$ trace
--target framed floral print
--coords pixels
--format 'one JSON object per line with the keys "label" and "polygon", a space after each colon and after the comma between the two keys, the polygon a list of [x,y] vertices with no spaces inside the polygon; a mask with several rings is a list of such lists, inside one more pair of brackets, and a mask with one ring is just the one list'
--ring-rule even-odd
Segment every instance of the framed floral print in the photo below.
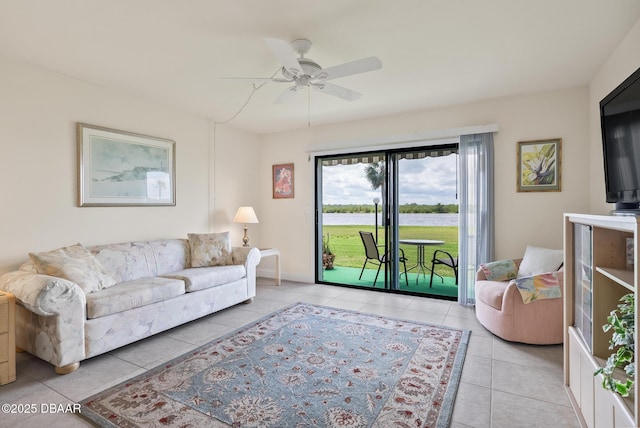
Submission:
{"label": "framed floral print", "polygon": [[517,151],[517,192],[561,191],[561,145],[562,141],[559,137],[555,139],[539,140],[518,142]]}
{"label": "framed floral print", "polygon": [[278,164],[272,166],[273,199],[277,199],[294,198],[294,163],[289,163],[287,164]]}

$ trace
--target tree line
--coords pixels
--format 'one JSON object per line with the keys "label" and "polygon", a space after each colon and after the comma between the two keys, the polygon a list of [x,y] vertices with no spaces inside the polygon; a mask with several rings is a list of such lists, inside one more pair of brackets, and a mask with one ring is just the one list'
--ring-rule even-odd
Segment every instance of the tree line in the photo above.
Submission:
{"label": "tree line", "polygon": [[[433,205],[411,203],[409,204],[403,204],[399,206],[399,213],[411,213],[415,214],[438,213],[459,213],[459,204],[442,204],[440,203]],[[375,205],[359,204],[328,204],[323,206],[323,213],[374,213],[375,209]],[[379,206],[378,210],[382,210]]]}

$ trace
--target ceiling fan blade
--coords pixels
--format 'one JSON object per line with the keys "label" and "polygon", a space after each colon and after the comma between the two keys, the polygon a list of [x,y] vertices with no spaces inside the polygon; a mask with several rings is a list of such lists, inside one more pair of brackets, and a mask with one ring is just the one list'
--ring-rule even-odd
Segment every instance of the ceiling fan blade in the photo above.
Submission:
{"label": "ceiling fan blade", "polygon": [[314,89],[326,94],[338,97],[348,101],[354,101],[361,97],[362,94],[358,92],[330,83],[323,83],[318,85],[312,85]]}
{"label": "ceiling fan blade", "polygon": [[271,81],[276,79],[267,78],[241,77],[221,77],[218,79],[225,80],[237,80],[256,81]]}
{"label": "ceiling fan blade", "polygon": [[322,80],[329,80],[375,70],[382,68],[382,62],[378,58],[374,56],[346,63],[323,69],[321,73],[322,75],[326,74],[326,77]]}
{"label": "ceiling fan blade", "polygon": [[294,81],[293,80],[282,78],[262,78],[242,77],[222,77],[218,79],[225,80],[238,80],[254,82],[266,82],[264,83],[270,82],[287,83],[291,83]]}
{"label": "ceiling fan blade", "polygon": [[287,102],[292,99],[295,95],[297,91],[297,87],[295,86],[291,86],[284,91],[274,102],[274,103],[278,104],[282,104]]}
{"label": "ceiling fan blade", "polygon": [[298,75],[304,74],[302,69],[294,54],[291,46],[288,42],[278,39],[270,38],[266,38],[265,41],[275,55],[285,68],[287,70]]}

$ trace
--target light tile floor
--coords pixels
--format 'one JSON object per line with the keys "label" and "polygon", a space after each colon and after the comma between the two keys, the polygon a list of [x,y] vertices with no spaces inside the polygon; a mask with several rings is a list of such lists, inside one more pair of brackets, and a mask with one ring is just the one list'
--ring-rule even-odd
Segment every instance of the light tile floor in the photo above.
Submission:
{"label": "light tile floor", "polygon": [[63,376],[56,375],[51,365],[25,353],[17,354],[17,381],[0,387],[0,403],[14,403],[36,409],[32,414],[0,414],[0,427],[68,428],[89,426],[87,422],[73,414],[54,412],[59,409],[55,404],[70,405],[143,372],[287,305],[300,301],[468,329],[472,332],[454,409],[452,427],[579,427],[563,385],[562,346],[532,346],[510,343],[495,337],[477,322],[472,308],[465,308],[453,302],[324,285],[284,282],[277,287],[272,280],[259,278],[257,296],[251,304],[242,304],[83,362],[77,371]]}

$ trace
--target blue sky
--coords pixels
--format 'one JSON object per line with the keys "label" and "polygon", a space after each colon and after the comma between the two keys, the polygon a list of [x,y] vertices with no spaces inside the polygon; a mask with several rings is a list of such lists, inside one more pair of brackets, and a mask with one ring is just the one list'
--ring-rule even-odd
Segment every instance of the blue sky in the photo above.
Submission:
{"label": "blue sky", "polygon": [[[456,167],[457,155],[444,156],[410,160],[404,159],[400,161],[399,172],[400,204],[414,203],[421,204],[453,204],[458,203],[456,196]],[[380,197],[380,189],[373,191],[365,176],[365,164],[357,164],[355,165],[339,165],[323,168],[323,204],[372,204],[373,198]]]}

